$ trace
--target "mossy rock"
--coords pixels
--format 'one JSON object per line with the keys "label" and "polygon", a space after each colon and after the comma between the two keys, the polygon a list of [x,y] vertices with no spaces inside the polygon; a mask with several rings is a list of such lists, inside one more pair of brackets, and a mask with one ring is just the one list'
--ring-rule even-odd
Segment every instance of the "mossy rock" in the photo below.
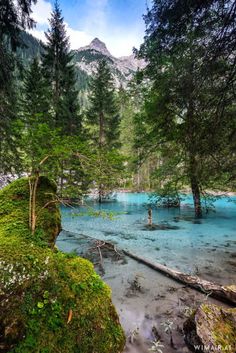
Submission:
{"label": "mossy rock", "polygon": [[[0,228],[2,232],[4,232],[6,237],[17,236],[17,238],[21,237],[25,239],[29,239],[29,181],[33,182],[35,178],[22,178],[10,184],[2,190],[0,192]],[[59,209],[54,201],[57,188],[54,182],[45,177],[41,176],[38,181],[37,196],[37,203],[36,212],[37,214],[36,233],[32,239],[33,241],[40,240],[51,246],[54,246],[55,241],[61,229],[61,218]]]}
{"label": "mossy rock", "polygon": [[[52,246],[60,229],[60,215],[58,207],[53,203],[44,209],[38,219],[36,232],[33,236],[28,229],[29,193],[29,180],[25,178],[14,182],[0,192],[0,303],[0,352],[27,353],[118,353],[123,351],[125,338],[116,312],[111,300],[111,292],[109,288],[94,271],[93,266],[89,261],[53,250]],[[38,187],[37,198],[37,211],[41,210],[44,205],[55,198],[56,186],[47,179],[41,177]]]}
{"label": "mossy rock", "polygon": [[229,309],[211,304],[202,304],[184,324],[185,339],[187,344],[196,352],[223,352],[236,353],[236,309]]}

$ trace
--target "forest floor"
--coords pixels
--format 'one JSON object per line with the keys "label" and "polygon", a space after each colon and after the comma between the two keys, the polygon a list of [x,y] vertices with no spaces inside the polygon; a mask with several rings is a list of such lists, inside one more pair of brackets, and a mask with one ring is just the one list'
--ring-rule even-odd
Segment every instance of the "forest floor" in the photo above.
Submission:
{"label": "forest floor", "polygon": [[97,242],[91,239],[81,238],[80,249],[79,255],[87,258],[94,263],[96,271],[101,275],[103,279],[112,289],[112,299],[118,313],[127,338],[126,346],[123,353],[149,353],[154,341],[159,341],[159,353],[186,353],[191,352],[184,342],[183,324],[191,314],[193,309],[206,302],[226,306],[220,302],[173,280],[150,268],[124,255],[117,250],[110,249],[101,242]]}

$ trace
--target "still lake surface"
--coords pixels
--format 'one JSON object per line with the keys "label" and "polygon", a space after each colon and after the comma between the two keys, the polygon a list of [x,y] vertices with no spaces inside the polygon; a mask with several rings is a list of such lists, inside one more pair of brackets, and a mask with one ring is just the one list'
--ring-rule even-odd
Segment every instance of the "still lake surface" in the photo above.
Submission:
{"label": "still lake surface", "polygon": [[[146,193],[118,193],[116,201],[100,204],[90,201],[86,202],[86,206],[78,207],[73,209],[62,207],[62,227],[68,232],[63,232],[58,236],[57,247],[66,252],[75,251],[80,254],[81,235],[89,236],[94,238],[108,241],[148,259],[188,273],[198,274],[204,278],[216,281],[223,284],[230,284],[236,282],[236,197],[231,197],[231,203],[227,197],[215,201],[215,212],[210,212],[200,220],[195,220],[191,197],[186,197],[180,209],[169,209],[161,208],[153,209],[153,223],[166,226],[173,229],[163,229],[150,230],[146,228],[147,220],[147,204],[150,196]],[[88,207],[98,211],[114,212],[114,219],[103,218],[87,214]]]}

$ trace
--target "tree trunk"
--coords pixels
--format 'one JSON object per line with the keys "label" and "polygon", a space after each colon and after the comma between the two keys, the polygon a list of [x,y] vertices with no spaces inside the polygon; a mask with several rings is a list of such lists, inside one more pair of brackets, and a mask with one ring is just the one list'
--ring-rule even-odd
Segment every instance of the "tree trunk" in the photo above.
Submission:
{"label": "tree trunk", "polygon": [[201,195],[199,185],[196,178],[192,177],[194,178],[191,178],[191,186],[193,198],[194,203],[195,215],[197,218],[201,218],[202,216],[201,198]]}
{"label": "tree trunk", "polygon": [[195,212],[195,216],[198,218],[201,218],[202,216],[201,198],[201,194],[200,187],[197,174],[197,161],[195,156],[191,153],[190,158],[190,181],[193,199]]}
{"label": "tree trunk", "polygon": [[148,210],[148,225],[151,226],[152,226],[152,222],[153,224],[152,219],[152,210],[150,207]]}
{"label": "tree trunk", "polygon": [[102,148],[104,144],[105,140],[104,131],[104,115],[102,111],[99,116],[99,147]]}
{"label": "tree trunk", "polygon": [[99,188],[98,197],[99,195],[98,200],[101,205],[102,201],[102,187],[103,186],[99,185]]}
{"label": "tree trunk", "polygon": [[29,200],[29,224],[32,234],[34,234],[35,233],[37,216],[36,213],[36,200],[38,183],[39,179],[39,175],[38,174],[35,176],[35,180],[33,177],[31,180],[29,178],[29,187],[30,191]]}
{"label": "tree trunk", "polygon": [[61,164],[61,172],[60,187],[60,195],[62,199],[63,194],[64,180],[63,181],[64,177],[64,170],[63,161]]}
{"label": "tree trunk", "polygon": [[200,185],[198,175],[198,162],[197,158],[198,144],[198,139],[196,133],[198,126],[196,122],[195,107],[194,102],[194,98],[193,94],[194,90],[193,74],[194,68],[194,58],[192,52],[192,48],[190,45],[190,50],[192,59],[191,64],[189,70],[189,81],[188,83],[189,87],[188,104],[188,108],[186,118],[187,144],[187,148],[189,156],[189,174],[195,212],[195,216],[200,219],[202,216],[201,198]]}
{"label": "tree trunk", "polygon": [[[99,115],[99,144],[100,154],[103,154],[102,153],[102,149],[104,145],[105,141],[104,128],[104,114],[102,110]],[[102,203],[103,189],[103,185],[101,184],[99,184],[98,191],[98,199],[99,203]],[[101,168],[101,155],[100,156],[100,170]]]}
{"label": "tree trunk", "polygon": [[119,249],[126,255],[140,262],[157,271],[162,273],[171,278],[188,286],[204,293],[205,295],[213,297],[220,300],[224,302],[228,302],[236,304],[236,286],[232,285],[233,286],[225,286],[221,285],[199,278],[200,277],[190,275],[168,267],[158,263],[155,263],[143,257],[129,252],[129,251],[123,249]]}

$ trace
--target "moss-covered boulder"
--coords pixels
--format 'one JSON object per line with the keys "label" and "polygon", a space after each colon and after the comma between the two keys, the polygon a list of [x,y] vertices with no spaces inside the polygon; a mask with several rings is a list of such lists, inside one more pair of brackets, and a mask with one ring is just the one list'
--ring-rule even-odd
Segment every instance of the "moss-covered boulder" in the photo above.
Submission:
{"label": "moss-covered boulder", "polygon": [[212,304],[202,304],[184,324],[185,339],[187,344],[196,352],[221,352],[236,353],[236,309],[228,309]]}
{"label": "moss-covered boulder", "polygon": [[0,335],[0,352],[31,353],[121,353],[124,346],[124,335],[114,307],[111,301],[111,293],[109,288],[95,272],[91,263],[86,260],[61,253],[53,250],[51,246],[60,230],[60,213],[54,201],[56,186],[47,179],[40,177],[37,193],[37,223],[36,232],[32,235],[29,229],[29,184],[28,179],[20,179],[11,184],[0,192]]}

